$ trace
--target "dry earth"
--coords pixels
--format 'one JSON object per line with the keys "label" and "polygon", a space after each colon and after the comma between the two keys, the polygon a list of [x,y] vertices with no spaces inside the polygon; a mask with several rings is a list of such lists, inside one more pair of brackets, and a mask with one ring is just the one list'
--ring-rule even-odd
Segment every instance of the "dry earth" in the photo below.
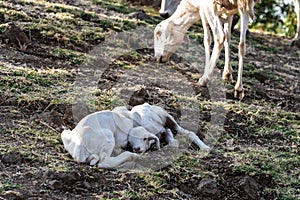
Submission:
{"label": "dry earth", "polygon": [[[299,171],[300,162],[299,149],[300,105],[300,48],[289,46],[289,40],[281,37],[252,32],[248,38],[244,74],[245,98],[241,101],[234,99],[232,93],[233,83],[220,83],[218,72],[212,85],[206,88],[198,88],[195,84],[203,71],[196,68],[194,64],[203,65],[202,31],[201,26],[195,26],[189,33],[194,42],[187,51],[196,61],[184,58],[183,54],[177,53],[167,65],[158,65],[154,60],[152,46],[137,48],[114,57],[111,62],[103,62],[109,53],[100,51],[108,46],[113,49],[117,47],[107,45],[112,33],[132,32],[139,27],[151,30],[161,20],[157,15],[157,8],[143,7],[118,1],[16,1],[0,1],[0,13],[6,18],[1,20],[0,53],[0,199],[177,199],[298,199],[300,194]],[[117,105],[126,105],[130,107],[144,102],[160,105],[173,115],[186,128],[195,131],[200,137],[213,146],[213,150],[206,154],[195,149],[193,145],[177,151],[177,158],[165,157],[167,164],[153,163],[155,170],[133,171],[105,170],[74,162],[63,148],[60,133],[65,128],[73,128],[81,117],[96,110],[111,109]],[[20,38],[21,30],[12,30],[7,28],[7,21],[13,22],[32,40],[31,45],[22,49],[15,37]],[[232,47],[232,63],[235,78],[237,65],[237,36],[233,36]],[[145,9],[148,17],[139,20],[134,19],[144,14],[132,15],[139,9]],[[91,100],[84,102],[78,101],[78,97],[82,97],[83,93],[90,93]],[[216,71],[222,70],[224,57],[222,54]],[[99,53],[95,63],[91,57]],[[83,91],[77,89],[77,86],[83,87]]]}

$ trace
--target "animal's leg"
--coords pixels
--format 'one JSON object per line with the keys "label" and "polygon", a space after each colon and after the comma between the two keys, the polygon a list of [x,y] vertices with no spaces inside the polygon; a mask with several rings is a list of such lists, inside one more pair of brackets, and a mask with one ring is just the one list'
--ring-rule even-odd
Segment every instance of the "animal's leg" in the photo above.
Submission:
{"label": "animal's leg", "polygon": [[108,157],[101,161],[98,165],[98,167],[103,168],[109,169],[117,167],[125,162],[134,160],[139,157],[139,155],[135,153],[131,153],[131,152],[126,151],[115,157]]}
{"label": "animal's leg", "polygon": [[206,81],[204,80],[208,79],[208,75],[210,70],[209,61],[210,63],[210,53],[211,55],[210,49],[211,41],[211,37],[208,20],[207,19],[204,13],[200,11],[201,20],[203,25],[204,34],[204,38],[205,56],[205,67],[203,77],[201,82],[200,79],[198,84],[201,86],[206,86]]}
{"label": "animal's leg", "polygon": [[178,134],[187,135],[191,141],[197,145],[201,150],[208,151],[210,150],[210,147],[208,146],[202,141],[200,139],[194,132],[190,131],[187,130],[183,128],[178,125],[176,129],[177,129]]}
{"label": "animal's leg", "polygon": [[[88,157],[87,161],[91,166],[95,165],[100,161],[101,163],[101,160],[105,160],[107,158],[111,156],[114,149],[115,144],[113,140],[113,142],[109,142],[107,141],[104,145],[99,151],[100,152],[95,151]],[[94,153],[98,153],[98,155],[96,154]]]}
{"label": "animal's leg", "polygon": [[97,154],[92,154],[92,156],[91,154],[87,160],[87,163],[88,161],[91,166],[96,165],[99,160],[100,160],[99,156],[95,155]]}
{"label": "animal's leg", "polygon": [[225,34],[226,34],[223,29],[222,23],[220,19],[216,14],[215,16],[215,20],[214,27],[211,27],[212,31],[213,29],[214,45],[211,58],[210,57],[209,67],[209,71],[202,76],[199,81],[199,85],[205,85],[212,79],[213,71],[219,58],[219,56],[223,47],[225,39]]}
{"label": "animal's leg", "polygon": [[242,99],[243,99],[244,95],[244,91],[242,83],[242,78],[243,68],[244,58],[246,51],[246,34],[248,27],[249,17],[249,13],[245,12],[240,12],[241,22],[240,38],[239,47],[239,63],[238,76],[236,84],[234,88],[234,94],[235,98]]}
{"label": "animal's leg", "polygon": [[[291,43],[291,47],[292,46],[296,45],[296,43],[300,43],[300,0],[294,0],[294,6],[297,18],[297,31],[295,36]],[[300,44],[298,45],[296,46],[300,46]]]}
{"label": "animal's leg", "polygon": [[229,21],[224,24],[225,40],[224,44],[225,54],[225,63],[223,72],[222,77],[222,79],[227,81],[231,81],[233,80],[232,75],[232,71],[233,71],[231,67],[230,60],[230,43],[231,29],[233,16],[232,16],[227,20]]}
{"label": "animal's leg", "polygon": [[175,147],[178,147],[179,145],[178,141],[174,138],[172,131],[168,128],[165,129],[166,134],[165,138],[167,143],[168,144]]}

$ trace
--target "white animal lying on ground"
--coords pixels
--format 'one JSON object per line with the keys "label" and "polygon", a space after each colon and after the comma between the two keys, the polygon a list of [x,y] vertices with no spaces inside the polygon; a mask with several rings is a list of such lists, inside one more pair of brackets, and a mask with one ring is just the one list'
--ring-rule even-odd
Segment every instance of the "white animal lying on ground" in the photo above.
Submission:
{"label": "white animal lying on ground", "polygon": [[195,143],[200,149],[206,151],[210,149],[207,145],[203,143],[195,133],[187,130],[178,125],[174,118],[163,109],[161,107],[153,105],[149,105],[148,103],[144,103],[144,104],[133,107],[131,111],[130,110],[133,120],[134,126],[142,126],[148,131],[155,134],[159,138],[165,140],[167,144],[173,144],[174,146],[178,145],[178,142],[173,136],[172,130],[179,134],[188,136],[191,142]]}
{"label": "white animal lying on ground", "polygon": [[[171,129],[173,129],[180,134],[186,135],[202,150],[207,150],[211,149],[199,139],[195,133],[186,130],[180,127],[171,115],[158,106],[151,106],[147,103],[142,105],[136,106],[130,112],[124,107],[118,107],[111,111],[103,111],[92,113],[81,120],[73,130],[66,130],[62,132],[61,137],[65,148],[77,162],[86,163],[84,162],[103,168],[115,168],[128,161],[131,161],[139,157],[139,154],[146,152],[155,143],[157,149],[160,149],[160,142],[159,138],[165,137],[166,142],[171,145],[178,146],[177,142],[174,138]],[[133,152],[134,153],[122,150],[128,145],[132,146]]]}
{"label": "white animal lying on ground", "polygon": [[[133,123],[131,118],[113,111],[99,111],[91,114],[82,119],[72,131],[66,130],[62,132],[61,137],[65,148],[77,162],[83,163],[87,162],[91,165],[96,165],[98,162],[98,167],[105,168],[114,168],[127,161],[133,160],[139,156],[137,153],[143,153],[150,148],[155,141],[158,149],[160,148],[160,143],[158,138],[153,134],[149,132],[142,127],[137,127],[133,128]],[[128,142],[135,146],[139,150],[134,153],[127,151],[122,152],[122,148],[127,146]]]}
{"label": "white animal lying on ground", "polygon": [[[154,33],[154,39],[155,57],[162,62],[167,62],[170,57],[176,50],[183,40],[185,34],[190,27],[201,18],[203,26],[204,32],[205,62],[205,68],[203,76],[199,80],[198,84],[201,86],[205,86],[212,78],[214,69],[219,58],[223,46],[225,46],[225,64],[222,78],[225,80],[232,80],[232,69],[230,65],[230,52],[229,54],[230,34],[231,26],[233,15],[238,12],[240,13],[241,23],[239,51],[239,65],[237,82],[234,88],[235,90],[235,97],[242,99],[244,95],[244,92],[242,82],[242,75],[244,59],[244,56],[246,52],[246,32],[248,28],[249,18],[254,19],[254,3],[260,0],[237,0],[233,1],[229,0],[182,0],[178,6],[174,14],[169,18],[163,21],[156,26]],[[213,32],[214,46],[211,54],[210,49],[211,40],[210,30]]]}

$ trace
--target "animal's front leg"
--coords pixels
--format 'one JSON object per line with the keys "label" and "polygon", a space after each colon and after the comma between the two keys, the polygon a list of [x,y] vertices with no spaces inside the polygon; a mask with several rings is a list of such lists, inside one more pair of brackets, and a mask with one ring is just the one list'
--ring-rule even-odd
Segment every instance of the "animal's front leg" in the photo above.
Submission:
{"label": "animal's front leg", "polygon": [[232,16],[228,18],[228,23],[227,21],[224,25],[225,39],[224,45],[225,53],[225,63],[223,72],[222,77],[223,80],[227,81],[231,81],[233,80],[232,73],[233,70],[232,70],[230,62],[230,43],[231,29],[233,16]]}
{"label": "animal's front leg", "polygon": [[203,76],[201,77],[199,81],[199,85],[205,85],[211,80],[213,75],[213,71],[219,58],[220,54],[224,44],[225,38],[225,34],[223,28],[222,23],[218,17],[216,16],[215,15],[215,20],[214,27],[211,27],[212,31],[213,29],[214,45],[212,53],[210,60],[209,64],[208,62],[209,68],[208,72],[205,72]]}
{"label": "animal's front leg", "polygon": [[103,168],[110,169],[115,168],[128,161],[131,161],[136,159],[140,157],[139,156],[138,154],[126,151],[115,157],[108,157],[102,161],[98,164],[98,167]]}
{"label": "animal's front leg", "polygon": [[249,17],[249,13],[245,12],[241,12],[240,14],[241,18],[241,29],[240,33],[239,52],[239,63],[238,76],[236,84],[234,88],[234,94],[235,98],[242,99],[243,99],[244,95],[244,91],[242,81],[243,66],[245,53],[246,53],[246,34],[248,27]]}
{"label": "animal's front leg", "polygon": [[204,34],[204,38],[205,56],[205,67],[203,76],[201,78],[198,83],[199,85],[205,87],[208,81],[208,76],[210,69],[209,63],[210,61],[210,53],[211,55],[210,49],[211,41],[211,37],[208,20],[207,19],[205,15],[205,13],[200,11],[200,14],[203,26]]}

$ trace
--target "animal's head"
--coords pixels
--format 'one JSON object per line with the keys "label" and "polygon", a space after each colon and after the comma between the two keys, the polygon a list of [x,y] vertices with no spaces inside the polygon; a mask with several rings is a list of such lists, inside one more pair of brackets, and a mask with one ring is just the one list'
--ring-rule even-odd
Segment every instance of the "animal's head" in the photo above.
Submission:
{"label": "animal's head", "polygon": [[157,150],[158,149],[160,149],[160,143],[159,138],[155,135],[149,132],[144,128],[140,126],[141,127],[136,127],[130,130],[128,137],[128,140],[129,144],[132,148],[134,153],[142,153],[146,152],[155,142]]}
{"label": "animal's head", "polygon": [[175,11],[181,0],[162,0],[161,3],[161,7],[159,11],[161,17],[165,18],[165,19],[171,16]]}
{"label": "animal's head", "polygon": [[184,38],[185,34],[185,32],[180,31],[180,27],[173,23],[168,19],[159,23],[156,27],[154,31],[154,43],[155,57],[158,61],[163,62],[167,62],[171,56],[178,48],[182,42]]}

